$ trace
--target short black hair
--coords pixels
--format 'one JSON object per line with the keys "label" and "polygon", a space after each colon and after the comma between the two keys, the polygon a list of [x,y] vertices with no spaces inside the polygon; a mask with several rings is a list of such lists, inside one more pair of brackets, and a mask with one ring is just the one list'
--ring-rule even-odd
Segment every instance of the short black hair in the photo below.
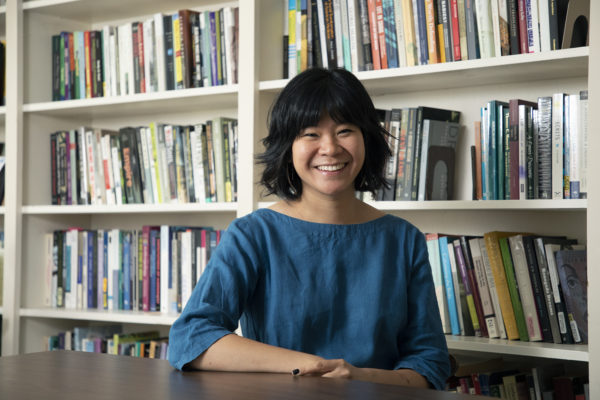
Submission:
{"label": "short black hair", "polygon": [[387,160],[392,155],[387,140],[389,134],[381,124],[378,114],[368,93],[360,81],[349,71],[341,69],[310,68],[292,78],[280,93],[270,109],[268,119],[268,136],[262,140],[265,152],[257,156],[257,162],[265,165],[260,182],[264,187],[268,195],[275,194],[284,199],[293,200],[298,199],[302,193],[302,183],[292,164],[292,154],[291,149],[294,141],[303,129],[317,125],[323,115],[329,115],[336,123],[350,123],[359,127],[363,135],[365,150],[365,161],[354,182],[355,190],[363,192],[369,191],[374,193],[377,189],[388,186],[384,176],[384,170]]}

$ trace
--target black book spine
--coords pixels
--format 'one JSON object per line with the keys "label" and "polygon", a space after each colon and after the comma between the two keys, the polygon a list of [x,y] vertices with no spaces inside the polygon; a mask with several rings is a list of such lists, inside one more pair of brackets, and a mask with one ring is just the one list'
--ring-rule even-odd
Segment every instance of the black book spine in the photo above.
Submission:
{"label": "black book spine", "polygon": [[520,54],[520,45],[519,28],[518,11],[517,0],[507,0],[508,8],[508,21],[509,31],[510,53],[512,55],[516,54]]}
{"label": "black book spine", "polygon": [[165,15],[163,18],[164,38],[165,50],[165,62],[166,66],[165,70],[166,76],[166,90],[175,90],[174,73],[174,58],[173,35],[172,31],[173,27],[172,19],[171,15]]}
{"label": "black book spine", "polygon": [[546,306],[539,268],[535,252],[534,243],[534,237],[530,236],[523,236],[523,242],[533,293],[541,329],[542,333],[542,341],[552,343],[554,342],[547,308]]}

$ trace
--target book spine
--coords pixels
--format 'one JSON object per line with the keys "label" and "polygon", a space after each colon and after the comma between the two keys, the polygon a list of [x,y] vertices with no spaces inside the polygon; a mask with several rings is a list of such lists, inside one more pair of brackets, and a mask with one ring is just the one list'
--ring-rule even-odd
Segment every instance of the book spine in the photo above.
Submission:
{"label": "book spine", "polygon": [[[373,64],[373,69],[377,70],[383,68],[381,61],[380,51],[380,44],[378,32],[378,24],[377,15],[376,0],[367,0],[368,13],[369,17],[370,40]],[[329,31],[329,24],[326,24],[327,29],[328,33]],[[328,50],[330,53],[330,46],[332,45],[328,46]],[[329,33],[328,34],[327,37],[329,43]],[[331,56],[329,61],[331,62]],[[326,16],[327,18],[327,11]]]}
{"label": "book spine", "polygon": [[553,343],[553,334],[551,328],[549,315],[544,297],[544,290],[542,286],[540,266],[537,260],[534,239],[532,236],[523,236],[523,243],[533,294],[536,310],[537,310],[542,339],[545,342]]}
{"label": "book spine", "polygon": [[476,336],[482,336],[481,326],[479,323],[475,302],[473,295],[472,288],[463,253],[460,242],[457,238],[453,243],[456,261],[465,290],[469,313],[474,331]]}
{"label": "book spine", "polygon": [[557,93],[553,95],[552,102],[552,199],[562,199],[564,182],[563,175],[563,143],[564,115],[565,95],[561,93]]}
{"label": "book spine", "polygon": [[519,294],[513,261],[508,238],[503,237],[499,239],[500,248],[502,255],[502,259],[505,271],[508,288],[517,326],[519,333],[519,339],[522,341],[529,341],[528,325],[526,321],[522,304]]}
{"label": "book spine", "polygon": [[514,311],[512,305],[502,258],[499,241],[500,235],[495,232],[484,233],[485,244],[496,288],[501,309],[507,336],[509,340],[519,339],[519,332],[517,328]]}
{"label": "book spine", "polygon": [[448,248],[448,238],[444,236],[440,236],[438,241],[442,276],[448,309],[451,329],[451,333],[454,335],[460,335],[461,331],[458,316],[456,297],[452,274],[452,270]]}
{"label": "book spine", "polygon": [[467,58],[463,58],[461,52],[460,39],[459,18],[458,9],[458,5],[457,0],[450,0],[450,19],[452,30],[452,37],[453,61],[459,61]]}

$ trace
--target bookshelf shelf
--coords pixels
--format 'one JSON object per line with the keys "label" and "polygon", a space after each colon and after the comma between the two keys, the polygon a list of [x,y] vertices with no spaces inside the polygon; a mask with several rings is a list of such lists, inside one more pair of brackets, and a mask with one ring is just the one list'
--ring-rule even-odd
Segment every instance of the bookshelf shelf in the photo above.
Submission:
{"label": "bookshelf shelf", "polygon": [[[401,68],[359,72],[356,74],[361,80],[371,95],[383,95],[390,92],[390,87],[394,87],[394,93],[433,90],[439,90],[496,84],[526,82],[543,79],[549,79],[571,77],[585,77],[588,73],[588,65],[589,47],[584,47],[542,53],[514,55],[509,56],[435,64]],[[288,83],[286,79],[259,82],[259,90],[267,92],[278,92]]]}
{"label": "bookshelf shelf", "polygon": [[170,326],[176,319],[178,315],[164,314],[157,312],[121,311],[89,310],[69,310],[49,308],[23,308],[19,313],[20,317],[54,319],[61,319],[123,323],[148,324],[166,326]]}
{"label": "bookshelf shelf", "polygon": [[120,116],[176,112],[190,112],[197,110],[233,108],[237,107],[237,100],[238,84],[212,87],[177,90],[153,93],[145,93],[123,96],[107,97],[50,102],[30,103],[23,106],[24,113],[60,117],[72,116],[75,111],[78,116],[86,116],[98,118],[105,117],[116,117]]}
{"label": "bookshelf shelf", "polygon": [[23,206],[23,214],[30,215],[61,215],[72,214],[76,215],[89,214],[158,214],[212,212],[237,212],[237,203],[206,203],[204,204],[192,203],[186,204],[140,204],[110,205],[76,205],[54,206]]}
{"label": "bookshelf shelf", "polygon": [[452,350],[459,350],[484,353],[490,353],[543,358],[588,362],[589,360],[588,345],[567,345],[539,342],[526,342],[502,340],[477,337],[455,336],[447,336],[446,337],[448,348]]}

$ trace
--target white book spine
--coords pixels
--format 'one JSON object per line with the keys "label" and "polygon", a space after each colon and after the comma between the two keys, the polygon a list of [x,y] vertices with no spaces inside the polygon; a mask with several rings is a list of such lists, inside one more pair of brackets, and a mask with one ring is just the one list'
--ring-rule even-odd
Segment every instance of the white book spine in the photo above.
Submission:
{"label": "white book spine", "polygon": [[154,16],[154,28],[156,55],[156,66],[158,89],[161,92],[166,91],[166,65],[165,54],[164,31],[164,24],[163,15],[160,13],[155,13]]}
{"label": "white book spine", "polygon": [[340,18],[342,35],[342,39],[344,66],[347,70],[352,70],[351,52],[350,43],[350,30],[348,16],[348,5],[347,0],[340,0]]}
{"label": "white book spine", "polygon": [[121,166],[119,150],[118,146],[111,146],[111,157],[112,165],[113,179],[115,191],[115,196],[116,204],[119,205],[123,204],[123,189],[121,186]]}
{"label": "white book spine", "polygon": [[481,238],[479,240],[479,245],[483,263],[489,291],[490,293],[490,297],[496,318],[497,325],[499,337],[502,339],[506,339],[507,337],[505,328],[501,309],[494,278],[486,247],[485,246],[485,239]]}
{"label": "white book spine", "polygon": [[[234,13],[232,7],[228,6],[223,8],[224,23],[225,51],[225,58],[227,73],[227,84],[230,85],[235,83],[234,68],[234,64],[235,58],[233,53],[234,47],[235,28]],[[310,32],[310,26],[309,29]]]}
{"label": "white book spine", "polygon": [[69,139],[69,149],[68,149],[70,156],[69,166],[70,170],[71,204],[77,204],[77,195],[78,197],[77,188],[77,171],[79,167],[77,164],[77,159],[76,155],[77,151],[77,134],[76,130],[72,130],[68,131]]}
{"label": "white book spine", "polygon": [[156,79],[156,61],[154,43],[154,19],[150,19],[143,21],[142,26],[144,48],[143,46],[144,56],[144,69],[145,87],[147,93],[156,92],[158,89]]}
{"label": "white book spine", "polygon": [[550,24],[550,17],[549,0],[538,0],[539,22],[540,44],[540,50],[543,52],[547,51],[551,51],[551,47]]}
{"label": "white book spine", "polygon": [[421,151],[420,164],[418,186],[418,201],[425,201],[426,175],[427,159],[429,138],[430,132],[430,120],[426,119],[423,121],[422,138]]}
{"label": "white book spine", "polygon": [[139,138],[138,149],[142,148],[141,149],[142,166],[141,173],[144,174],[145,180],[142,180],[143,188],[144,204],[151,204],[155,203],[153,196],[153,185],[152,178],[150,173],[149,162],[148,143],[146,135],[146,127],[141,127],[139,133]]}
{"label": "white book spine", "polygon": [[403,14],[401,2],[400,0],[394,0],[394,12],[397,43],[397,47],[399,67],[403,67],[407,66],[407,59],[405,47],[405,41],[403,21]]}
{"label": "white book spine", "polygon": [[433,237],[427,236],[427,241],[426,241],[433,280],[436,296],[444,333],[447,334],[451,333],[451,327],[447,302],[442,274],[441,264],[439,250],[439,240],[437,236]]}
{"label": "white book spine", "polygon": [[492,19],[489,1],[487,0],[476,0],[476,13],[477,27],[480,49],[480,54],[481,58],[489,58],[495,56],[494,45],[494,34],[492,24]]}
{"label": "white book spine", "polygon": [[581,146],[580,139],[579,100],[579,94],[569,95],[569,170],[570,198],[579,198],[580,186],[579,156],[580,152],[579,147]]}
{"label": "white book spine", "polygon": [[501,56],[501,48],[500,25],[500,19],[499,0],[491,0],[490,4],[492,20],[493,41],[494,49],[494,56]]}
{"label": "white book spine", "polygon": [[420,37],[419,24],[418,9],[417,4],[419,0],[412,0],[412,14],[414,26],[414,33],[416,52],[416,56],[415,65],[422,65],[423,63],[421,59],[421,48],[420,50],[421,44]]}
{"label": "white book spine", "polygon": [[202,141],[201,139],[202,125],[196,125],[190,133],[190,143],[193,172],[194,189],[196,202],[205,202],[204,171],[202,159]]}
{"label": "white book spine", "polygon": [[127,38],[131,36],[131,23],[127,23],[118,26],[117,35],[119,70],[120,79],[119,77],[120,94],[122,96],[130,94],[129,89],[129,81],[131,77],[129,75],[129,58],[132,58],[132,54],[128,53]]}
{"label": "white book spine", "polygon": [[500,335],[494,309],[492,303],[486,275],[483,257],[480,249],[479,238],[469,239],[469,247],[471,251],[474,267],[476,282],[479,293],[488,334],[490,338],[498,338]]}
{"label": "white book spine", "polygon": [[538,11],[538,0],[526,0],[526,7],[527,29],[528,45],[529,53],[535,53],[540,52],[539,20]]}
{"label": "white book spine", "polygon": [[103,81],[104,83],[103,88],[103,92],[105,98],[116,95],[112,93],[112,68],[111,68],[113,61],[111,57],[110,46],[110,33],[111,27],[105,24],[102,29],[102,41],[103,47],[102,51],[103,63],[103,70],[104,76]]}
{"label": "white book spine", "polygon": [[80,177],[79,175],[80,183],[80,198],[83,204],[87,204],[88,200],[88,178],[87,157],[86,136],[85,132],[85,128],[81,127],[77,131],[79,151],[79,169]]}
{"label": "white book spine", "polygon": [[191,295],[192,285],[192,279],[191,275],[192,271],[192,262],[191,258],[192,254],[192,234],[191,230],[181,233],[181,303],[182,309],[184,308]]}
{"label": "white book spine", "polygon": [[553,95],[552,104],[552,199],[563,199],[563,124],[564,120],[563,116],[564,108],[564,95],[561,93],[557,93]]}
{"label": "white book spine", "polygon": [[167,158],[167,153],[165,139],[165,125],[161,124],[156,124],[156,133],[158,140],[158,156],[160,172],[160,179],[162,187],[162,197],[164,203],[168,203],[171,201],[170,194],[170,183]]}
{"label": "white book spine", "polygon": [[317,5],[318,23],[320,40],[322,63],[323,68],[328,68],[328,63],[327,48],[325,28],[325,20],[323,0],[317,0]]}
{"label": "white book spine", "polygon": [[349,36],[350,52],[351,66],[351,71],[355,73],[360,71],[359,65],[361,61],[359,57],[359,48],[363,47],[359,45],[358,41],[360,30],[358,23],[359,20],[358,11],[356,0],[348,0],[347,7],[348,20]]}
{"label": "white book spine", "polygon": [[515,276],[517,283],[519,295],[522,305],[530,341],[542,341],[542,336],[541,329],[535,303],[531,281],[521,235],[508,237],[515,272]]}
{"label": "white book spine", "polygon": [[109,44],[109,52],[111,61],[110,68],[111,79],[110,84],[111,95],[116,96],[120,95],[120,86],[119,82],[120,78],[119,73],[118,44],[118,29],[114,27],[110,27]]}
{"label": "white book spine", "polygon": [[66,236],[66,248],[67,252],[65,256],[67,263],[67,276],[69,279],[63,276],[63,280],[69,287],[65,286],[65,308],[74,309],[77,307],[77,300],[78,264],[78,231],[72,229],[67,231]]}
{"label": "white book spine", "polygon": [[105,179],[104,168],[101,145],[101,136],[102,134],[100,129],[94,129],[93,138],[94,154],[95,158],[94,158],[96,178],[95,180],[96,184],[96,188],[97,204],[107,204],[106,195],[106,183]]}

